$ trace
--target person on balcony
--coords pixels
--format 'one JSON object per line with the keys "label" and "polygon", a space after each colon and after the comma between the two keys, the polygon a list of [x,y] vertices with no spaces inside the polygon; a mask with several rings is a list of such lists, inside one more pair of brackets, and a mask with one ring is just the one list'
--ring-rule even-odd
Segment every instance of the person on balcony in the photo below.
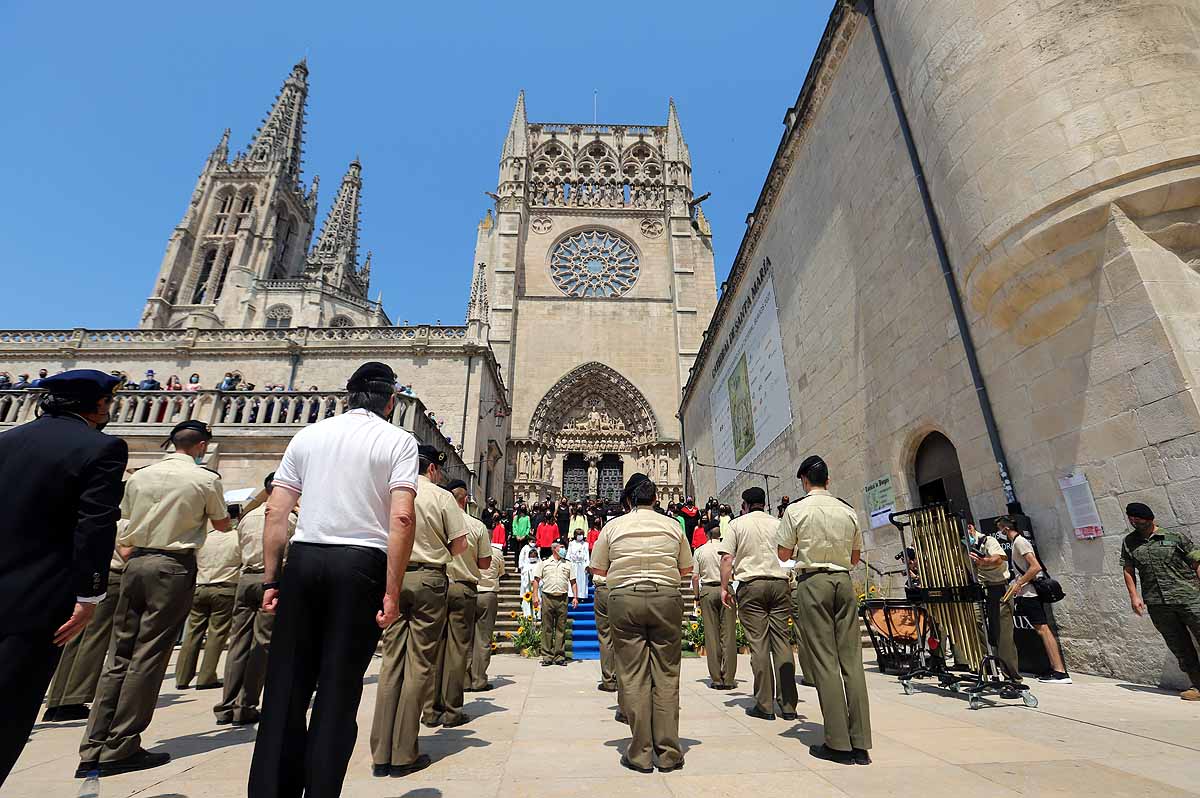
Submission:
{"label": "person on balcony", "polygon": [[190,375],[187,386],[183,389],[189,392],[194,392],[202,390],[201,379],[199,373],[194,373]]}
{"label": "person on balcony", "polygon": [[162,390],[162,385],[155,377],[155,372],[152,370],[147,370],[144,379],[138,383],[138,390],[153,391]]}

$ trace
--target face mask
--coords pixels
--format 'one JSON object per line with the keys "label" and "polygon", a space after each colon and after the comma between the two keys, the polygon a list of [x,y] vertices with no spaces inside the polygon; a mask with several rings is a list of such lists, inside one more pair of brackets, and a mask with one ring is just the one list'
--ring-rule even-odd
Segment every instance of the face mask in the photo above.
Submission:
{"label": "face mask", "polygon": [[194,456],[193,459],[195,463],[195,464],[200,465],[202,464],[203,460],[202,456]]}

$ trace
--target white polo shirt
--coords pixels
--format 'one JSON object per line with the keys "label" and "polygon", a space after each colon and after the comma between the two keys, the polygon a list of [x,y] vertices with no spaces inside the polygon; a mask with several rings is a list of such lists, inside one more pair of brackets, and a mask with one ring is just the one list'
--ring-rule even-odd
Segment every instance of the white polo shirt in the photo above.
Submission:
{"label": "white polo shirt", "polygon": [[288,445],[274,478],[274,485],[301,494],[300,511],[293,542],[376,547],[387,551],[391,490],[402,488],[417,492],[418,444],[411,434],[361,407],[321,421],[299,431]]}

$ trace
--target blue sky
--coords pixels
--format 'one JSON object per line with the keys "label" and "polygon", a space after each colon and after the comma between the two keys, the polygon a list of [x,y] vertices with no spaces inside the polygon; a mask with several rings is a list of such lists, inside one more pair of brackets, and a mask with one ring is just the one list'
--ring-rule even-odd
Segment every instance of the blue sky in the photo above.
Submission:
{"label": "blue sky", "polygon": [[321,219],[350,160],[359,154],[364,166],[362,250],[374,250],[372,294],[381,290],[393,321],[461,323],[471,272],[476,223],[491,204],[483,192],[495,189],[499,153],[518,90],[525,88],[530,121],[591,121],[593,90],[599,91],[599,122],[664,124],[669,96],[675,98],[692,157],[696,193],[713,192],[704,207],[713,225],[718,283],[726,276],[780,136],[784,111],[795,101],[833,0],[735,3],[320,3],[0,2],[0,253],[5,289],[0,324],[4,328],[134,327],[158,269],[168,236],[183,212],[200,168],[225,127],[232,127],[231,150],[246,147],[293,62],[306,55],[311,70],[304,179],[321,174]]}

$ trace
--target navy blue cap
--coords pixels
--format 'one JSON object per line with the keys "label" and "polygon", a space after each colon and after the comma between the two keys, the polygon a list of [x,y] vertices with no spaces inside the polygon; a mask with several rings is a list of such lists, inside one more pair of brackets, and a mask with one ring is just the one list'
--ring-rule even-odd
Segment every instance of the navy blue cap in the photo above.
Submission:
{"label": "navy blue cap", "polygon": [[39,382],[38,387],[54,395],[87,401],[95,401],[107,396],[111,396],[116,388],[121,382],[120,378],[94,369],[75,369],[44,378]]}
{"label": "navy blue cap", "polygon": [[206,440],[212,440],[212,433],[211,429],[208,425],[201,421],[192,419],[181,422],[174,426],[167,440],[162,444],[162,448],[173,442],[176,435],[181,432],[186,431],[195,431],[203,434]]}
{"label": "navy blue cap", "polygon": [[396,376],[390,366],[380,362],[373,361],[362,364],[349,379],[347,385],[347,390],[352,392],[367,391],[374,387],[377,391],[379,383],[394,388]]}
{"label": "navy blue cap", "polygon": [[432,445],[424,444],[420,444],[418,448],[418,452],[420,459],[432,464],[440,465],[445,463],[447,459],[447,455]]}

